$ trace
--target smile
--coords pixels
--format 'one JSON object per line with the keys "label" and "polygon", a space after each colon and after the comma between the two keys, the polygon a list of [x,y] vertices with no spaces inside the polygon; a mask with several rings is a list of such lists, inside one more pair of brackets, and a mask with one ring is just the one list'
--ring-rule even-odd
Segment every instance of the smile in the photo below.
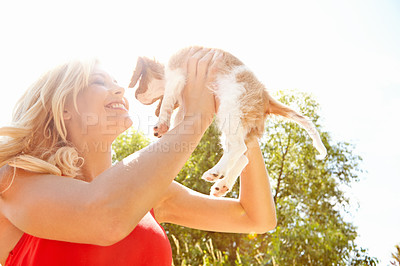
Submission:
{"label": "smile", "polygon": [[106,108],[116,110],[121,110],[127,112],[128,112],[127,108],[126,107],[123,103],[111,103],[107,105]]}

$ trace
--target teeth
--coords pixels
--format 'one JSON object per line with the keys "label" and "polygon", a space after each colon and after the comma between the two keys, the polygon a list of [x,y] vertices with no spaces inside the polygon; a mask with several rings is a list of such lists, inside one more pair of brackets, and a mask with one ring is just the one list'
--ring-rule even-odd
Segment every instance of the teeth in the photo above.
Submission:
{"label": "teeth", "polygon": [[119,103],[115,103],[108,105],[112,108],[120,108],[125,109],[125,106],[123,104]]}

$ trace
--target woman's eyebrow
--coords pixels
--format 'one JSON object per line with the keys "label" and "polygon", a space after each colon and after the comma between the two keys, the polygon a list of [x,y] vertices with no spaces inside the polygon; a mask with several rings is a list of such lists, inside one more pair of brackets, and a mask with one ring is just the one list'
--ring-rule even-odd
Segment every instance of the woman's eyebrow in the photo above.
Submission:
{"label": "woman's eyebrow", "polygon": [[[105,74],[101,73],[93,73],[89,75],[91,76],[90,77],[97,75],[99,75],[103,77],[103,78],[107,78],[107,76]],[[112,77],[109,77],[116,83],[118,83],[117,80]]]}
{"label": "woman's eyebrow", "polygon": [[93,73],[89,75],[92,76],[99,75],[102,76],[104,78],[106,78],[106,75],[102,73]]}

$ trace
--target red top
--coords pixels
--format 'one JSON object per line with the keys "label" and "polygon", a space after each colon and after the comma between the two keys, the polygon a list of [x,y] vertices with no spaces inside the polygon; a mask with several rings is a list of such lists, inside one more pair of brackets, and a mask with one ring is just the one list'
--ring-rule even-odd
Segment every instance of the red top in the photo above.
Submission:
{"label": "red top", "polygon": [[62,265],[87,266],[116,266],[123,265],[170,266],[172,263],[172,257],[171,246],[164,230],[156,221],[152,209],[151,213],[147,213],[144,217],[131,233],[124,239],[113,245],[105,247],[96,245],[72,243],[38,238],[24,233],[22,237],[8,257],[4,266],[64,266]]}

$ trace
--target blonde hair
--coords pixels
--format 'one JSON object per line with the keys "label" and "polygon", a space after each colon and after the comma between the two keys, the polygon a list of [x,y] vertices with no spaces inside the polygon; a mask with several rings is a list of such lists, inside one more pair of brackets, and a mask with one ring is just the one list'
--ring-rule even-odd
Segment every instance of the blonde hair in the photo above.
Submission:
{"label": "blonde hair", "polygon": [[99,63],[95,58],[90,60],[76,60],[65,63],[56,67],[42,75],[24,94],[19,100],[14,108],[12,121],[10,126],[0,128],[0,168],[7,164],[14,168],[14,176],[6,189],[0,192],[0,195],[12,185],[16,168],[38,173],[45,173],[62,176],[77,177],[84,160],[70,142],[67,141],[67,132],[63,117],[64,107],[67,101],[73,101],[74,107],[78,111],[76,100],[78,93],[88,86],[88,79],[95,65]]}

